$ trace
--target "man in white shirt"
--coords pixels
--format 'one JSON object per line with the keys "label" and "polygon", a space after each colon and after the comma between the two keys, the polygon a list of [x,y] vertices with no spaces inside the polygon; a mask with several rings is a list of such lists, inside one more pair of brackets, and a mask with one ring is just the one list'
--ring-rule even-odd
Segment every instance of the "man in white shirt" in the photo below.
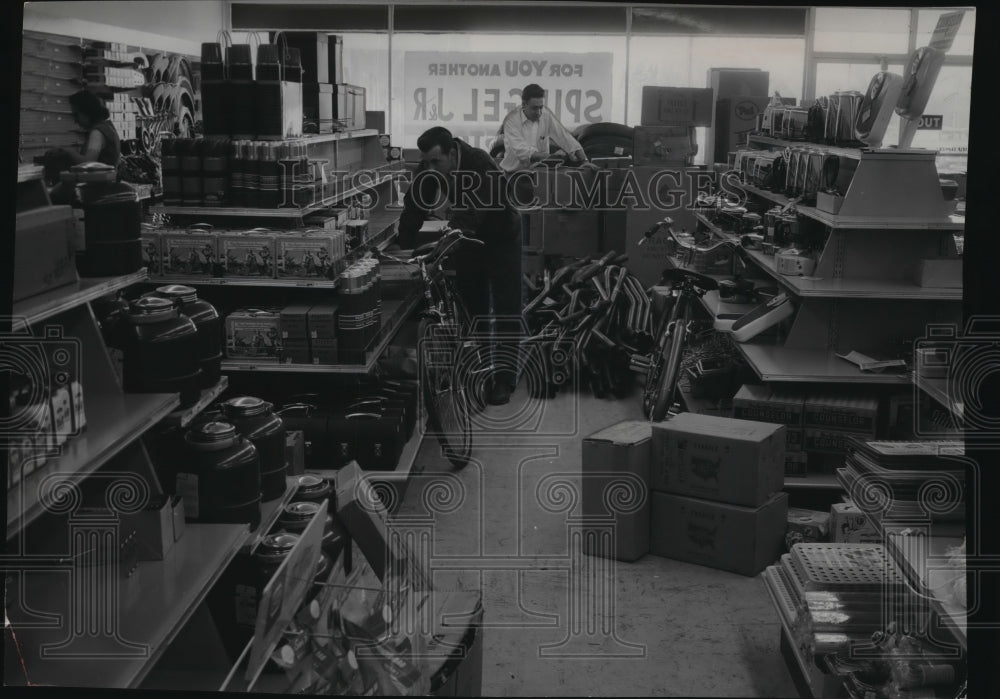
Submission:
{"label": "man in white shirt", "polygon": [[529,84],[522,92],[522,107],[511,112],[505,119],[501,130],[504,142],[505,154],[499,166],[507,173],[528,168],[534,163],[548,158],[550,154],[550,140],[566,153],[571,161],[579,163],[587,162],[587,158],[579,143],[544,104],[544,91],[538,84]]}

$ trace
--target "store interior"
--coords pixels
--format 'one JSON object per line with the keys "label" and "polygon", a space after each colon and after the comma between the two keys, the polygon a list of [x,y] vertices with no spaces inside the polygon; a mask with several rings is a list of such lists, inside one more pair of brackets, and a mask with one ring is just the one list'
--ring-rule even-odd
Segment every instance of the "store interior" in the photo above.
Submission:
{"label": "store interior", "polygon": [[[985,18],[974,8],[611,4],[145,1],[27,3],[22,17],[12,325],[3,360],[12,370],[8,455],[3,684],[112,689],[366,695],[864,697],[957,699],[971,694],[966,548],[977,552],[981,472],[965,440],[993,419],[985,398],[990,327],[969,325],[965,249],[974,41]],[[506,186],[498,207],[474,200],[475,230],[445,169],[443,198],[424,206],[419,183],[432,149],[425,134],[446,127],[455,169],[484,168]],[[519,141],[511,123],[530,130],[531,82],[544,89],[540,139]],[[513,332],[503,322],[501,287],[515,279],[521,294]],[[489,286],[486,317],[474,317],[467,289]],[[484,279],[468,271],[481,258]]]}

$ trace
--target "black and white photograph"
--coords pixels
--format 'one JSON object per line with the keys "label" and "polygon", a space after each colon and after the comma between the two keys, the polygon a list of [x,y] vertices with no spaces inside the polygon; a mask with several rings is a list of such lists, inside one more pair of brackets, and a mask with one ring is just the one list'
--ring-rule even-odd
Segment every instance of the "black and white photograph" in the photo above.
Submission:
{"label": "black and white photograph", "polygon": [[5,468],[3,687],[12,692],[122,690],[139,695],[556,696],[766,697],[788,699],[968,699],[1000,696],[999,549],[990,543],[1000,431],[1000,316],[992,184],[997,11],[984,5],[772,4],[497,0],[67,0],[17,3],[8,12],[7,110],[17,131],[17,173],[5,235],[0,366],[8,399],[0,419]]}

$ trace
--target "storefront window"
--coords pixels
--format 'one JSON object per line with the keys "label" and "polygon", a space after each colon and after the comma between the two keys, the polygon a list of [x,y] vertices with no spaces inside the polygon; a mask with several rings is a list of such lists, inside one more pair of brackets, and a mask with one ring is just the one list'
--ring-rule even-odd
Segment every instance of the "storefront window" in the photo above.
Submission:
{"label": "storefront window", "polygon": [[366,111],[388,111],[389,86],[388,82],[389,70],[389,39],[387,33],[352,33],[342,33],[343,41],[344,67],[344,82],[366,88]]}
{"label": "storefront window", "polygon": [[908,49],[909,25],[909,9],[819,8],[815,8],[815,32],[813,49],[818,52],[831,52],[840,53],[861,52],[871,54],[905,54]]}
{"label": "storefront window", "polygon": [[591,122],[624,122],[625,37],[602,36],[552,35],[394,33],[392,44],[392,134],[400,134],[403,147],[414,148],[420,132],[439,124],[475,146],[489,150],[506,114],[520,105],[520,90],[529,83],[539,83],[547,92],[547,105],[568,129]]}

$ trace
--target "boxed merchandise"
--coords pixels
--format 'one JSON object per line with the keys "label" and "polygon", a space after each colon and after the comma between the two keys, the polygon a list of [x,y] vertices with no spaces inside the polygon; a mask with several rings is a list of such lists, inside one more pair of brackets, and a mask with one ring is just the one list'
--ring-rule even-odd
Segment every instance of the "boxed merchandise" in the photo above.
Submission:
{"label": "boxed merchandise", "polygon": [[792,427],[802,425],[804,407],[804,399],[800,396],[775,391],[769,385],[744,384],[732,399],[733,417],[740,419],[782,424]]}
{"label": "boxed merchandise", "polygon": [[226,355],[231,358],[247,358],[276,361],[281,357],[282,344],[280,330],[280,311],[273,309],[240,309],[226,316]]}
{"label": "boxed merchandise", "polygon": [[847,451],[850,438],[858,433],[839,430],[811,428],[805,428],[804,433],[804,450],[810,452],[836,454],[841,454]]}
{"label": "boxed merchandise", "polygon": [[16,265],[14,263],[13,300],[17,301],[63,285],[75,283],[78,277],[74,261],[75,252],[74,245],[75,230],[73,209],[69,206],[46,206],[16,213],[15,235]]}
{"label": "boxed merchandise", "polygon": [[277,277],[312,278],[331,279],[335,276],[334,237],[328,233],[284,234],[276,236]]}
{"label": "boxed merchandise", "polygon": [[738,573],[747,576],[755,576],[781,556],[787,524],[788,494],[782,492],[774,494],[758,507],[746,507],[653,491],[651,495],[651,529],[650,552],[656,555]]}
{"label": "boxed merchandise", "polygon": [[836,396],[816,395],[805,398],[803,426],[808,427],[850,431],[875,436],[878,410],[878,399],[864,396]]}
{"label": "boxed merchandise", "polygon": [[172,231],[161,236],[162,271],[163,275],[197,275],[214,276],[218,255],[218,236],[213,233]]}
{"label": "boxed merchandise", "polygon": [[784,460],[785,468],[784,472],[786,477],[806,477],[808,474],[808,453],[804,451],[786,451]]}
{"label": "boxed merchandise", "polygon": [[[645,555],[649,549],[650,516],[648,490],[652,427],[647,421],[624,421],[589,436],[582,442],[582,509],[585,525],[584,552],[593,555],[611,557],[624,561],[633,561]],[[606,497],[615,492],[624,496],[620,504],[623,512],[608,512],[606,503],[618,501],[613,497]],[[615,525],[613,541],[603,539],[599,533],[612,521]]]}
{"label": "boxed merchandise", "polygon": [[273,235],[248,233],[225,234],[219,236],[219,254],[224,273],[226,276],[274,278],[275,274],[275,240]]}
{"label": "boxed merchandise", "polygon": [[829,533],[830,513],[800,508],[789,507],[787,514],[787,527],[785,539],[786,547],[790,549],[794,543],[801,543],[826,542]]}
{"label": "boxed merchandise", "polygon": [[316,214],[305,219],[304,223],[311,228],[316,228],[331,232],[336,230],[341,227],[339,221],[338,215],[324,214]]}
{"label": "boxed merchandise", "polygon": [[651,463],[651,483],[654,490],[755,507],[767,501],[770,495],[782,488],[784,477],[785,427],[781,425],[691,413],[682,413],[667,421],[653,424]]}
{"label": "boxed merchandise", "polygon": [[140,561],[162,561],[173,545],[183,535],[185,520],[183,498],[179,495],[164,495],[150,501],[144,509],[136,513],[120,515],[126,527],[134,529],[137,541],[138,557]]}
{"label": "boxed merchandise", "polygon": [[598,251],[598,238],[600,213],[596,211],[552,210],[541,212],[542,231],[542,250],[545,254],[575,257],[585,257],[596,255]]}
{"label": "boxed merchandise", "polygon": [[326,343],[335,343],[337,336],[337,320],[339,305],[334,303],[318,304],[311,306],[308,312],[308,320],[309,338],[313,346],[322,345]]}
{"label": "boxed merchandise", "polygon": [[361,245],[368,239],[368,221],[365,219],[355,219],[346,221],[344,228],[348,246],[352,249]]}
{"label": "boxed merchandise", "polygon": [[311,306],[307,304],[294,304],[285,307],[280,311],[281,329],[281,335],[284,345],[297,344],[304,344],[308,346],[309,335],[308,324],[308,317]]}
{"label": "boxed merchandise", "polygon": [[147,270],[149,274],[154,276],[162,274],[161,263],[161,236],[159,232],[151,230],[144,229],[141,234],[142,248],[142,264]]}
{"label": "boxed merchandise", "polygon": [[313,341],[310,347],[311,364],[335,364],[339,362],[340,352],[338,343],[335,339],[331,341]]}
{"label": "boxed merchandise", "polygon": [[869,521],[867,516],[859,509],[853,501],[848,501],[840,503],[835,503],[831,506],[829,522],[831,541],[838,543],[882,543],[882,538]]}
{"label": "boxed merchandise", "polygon": [[804,447],[804,429],[800,428],[794,428],[786,427],[786,453],[789,452],[801,451]]}
{"label": "boxed merchandise", "polygon": [[311,350],[308,342],[283,341],[282,348],[282,363],[289,364],[313,364]]}
{"label": "boxed merchandise", "polygon": [[663,125],[712,126],[714,94],[712,88],[691,88],[642,86],[641,125]]}
{"label": "boxed merchandise", "polygon": [[670,165],[683,166],[690,165],[698,151],[693,127],[683,126],[636,126],[634,132],[633,159],[636,165]]}

